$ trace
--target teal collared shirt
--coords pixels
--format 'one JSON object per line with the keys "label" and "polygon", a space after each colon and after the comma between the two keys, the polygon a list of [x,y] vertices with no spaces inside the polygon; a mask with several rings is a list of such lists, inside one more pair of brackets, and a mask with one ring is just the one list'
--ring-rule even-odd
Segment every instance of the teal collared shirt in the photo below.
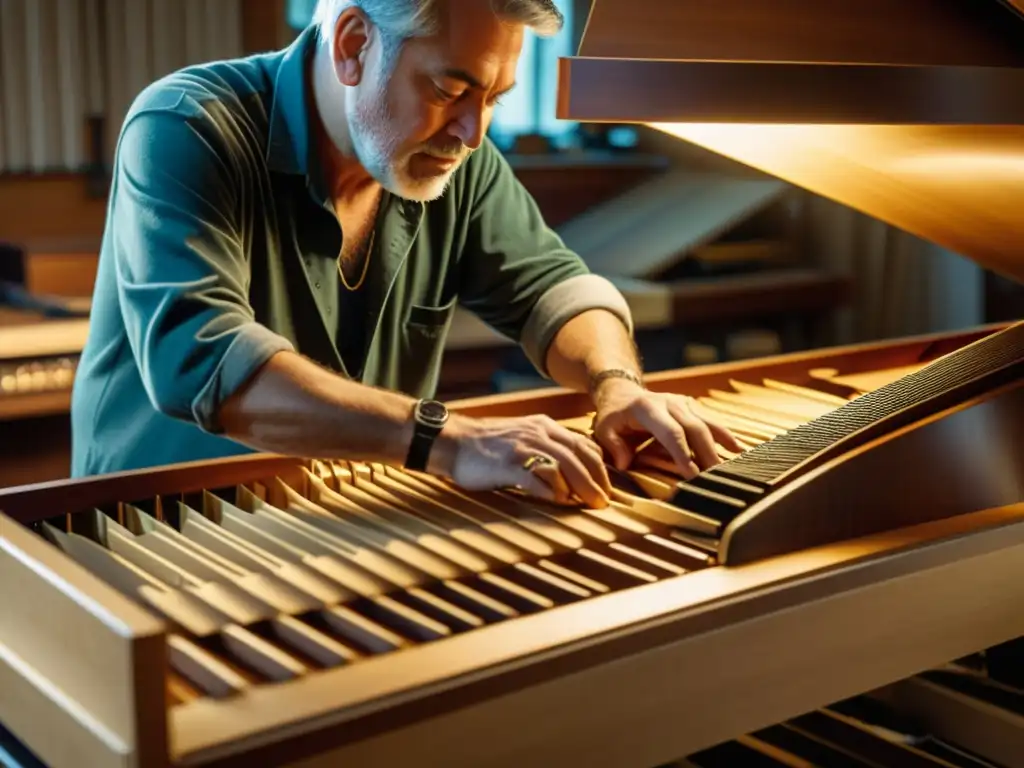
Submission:
{"label": "teal collared shirt", "polygon": [[344,376],[419,397],[430,397],[436,389],[445,340],[456,307],[460,304],[521,346],[542,374],[547,347],[562,324],[579,312],[600,307],[613,311],[632,329],[628,306],[609,282],[593,274],[544,222],[534,202],[489,140],[460,167],[443,197],[426,205],[387,195],[376,233],[377,246],[366,282],[365,354],[359,372],[345,369],[338,342],[346,336],[345,289],[340,287],[337,264],[343,233],[317,182],[317,162],[308,124],[307,61],[317,42],[312,27],[283,51],[188,68],[157,81],[140,94],[127,114],[118,143],[88,338],[73,387],[73,477],[245,453],[248,448],[221,435],[216,416],[221,404],[277,351],[293,350]]}

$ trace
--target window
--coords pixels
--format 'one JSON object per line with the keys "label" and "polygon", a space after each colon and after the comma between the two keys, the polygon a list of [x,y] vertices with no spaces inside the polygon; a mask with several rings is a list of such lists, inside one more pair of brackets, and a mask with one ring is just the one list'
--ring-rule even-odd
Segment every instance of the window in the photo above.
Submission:
{"label": "window", "polygon": [[[570,143],[576,128],[576,123],[556,119],[555,115],[559,57],[572,55],[574,36],[574,0],[555,0],[565,19],[563,30],[556,37],[543,39],[529,32],[525,38],[517,72],[517,86],[512,93],[506,95],[495,111],[489,135],[504,150],[510,149],[518,136],[530,133],[542,134],[558,147],[563,147]],[[288,0],[286,9],[288,25],[300,31],[310,23],[317,0]]]}
{"label": "window", "polygon": [[573,0],[555,0],[565,19],[563,29],[556,37],[542,38],[530,33],[526,36],[517,71],[517,88],[503,99],[503,103],[495,110],[490,133],[495,142],[504,149],[509,148],[518,136],[528,133],[541,134],[560,147],[569,143],[576,129],[576,123],[557,119],[555,114],[558,83],[558,58],[573,55],[574,25]]}

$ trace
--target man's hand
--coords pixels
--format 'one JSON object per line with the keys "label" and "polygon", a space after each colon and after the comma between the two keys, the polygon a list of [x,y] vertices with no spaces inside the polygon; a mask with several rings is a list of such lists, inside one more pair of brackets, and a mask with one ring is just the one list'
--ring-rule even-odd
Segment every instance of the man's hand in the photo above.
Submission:
{"label": "man's hand", "polygon": [[616,467],[623,470],[632,462],[636,445],[652,437],[669,453],[684,478],[691,479],[701,471],[720,463],[715,447],[716,442],[728,450],[738,452],[742,450],[729,430],[697,412],[691,398],[679,395],[650,392],[634,382],[624,379],[608,379],[593,394],[596,411],[593,428],[595,439],[609,452]]}
{"label": "man's hand", "polygon": [[590,439],[566,428],[547,416],[473,419],[453,414],[440,436],[432,454],[429,470],[449,477],[458,485],[468,490],[492,490],[515,487],[535,497],[563,504],[582,502],[593,509],[608,506],[611,487],[600,448]]}

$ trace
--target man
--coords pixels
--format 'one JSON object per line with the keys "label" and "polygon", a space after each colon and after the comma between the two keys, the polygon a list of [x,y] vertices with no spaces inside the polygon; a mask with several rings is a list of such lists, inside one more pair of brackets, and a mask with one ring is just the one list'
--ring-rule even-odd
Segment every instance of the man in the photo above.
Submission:
{"label": "man", "polygon": [[686,399],[649,393],[640,385],[628,306],[610,283],[595,275],[544,224],[536,206],[485,135],[495,102],[512,87],[526,28],[548,35],[562,22],[552,0],[321,0],[314,25],[285,51],[186,69],[148,87],[126,116],[119,141],[89,337],[76,379],[73,404],[73,474],[77,476],[262,450],[293,455],[380,461],[436,473],[474,490],[516,486],[543,498],[604,506],[610,487],[600,447],[545,417],[479,420],[448,414],[432,400],[451,314],[458,302],[521,344],[539,370],[561,385],[591,392],[596,410],[595,435],[618,466],[629,464],[631,439],[651,433],[667,448],[686,476],[717,462],[713,440],[737,449],[726,430],[697,416]]}

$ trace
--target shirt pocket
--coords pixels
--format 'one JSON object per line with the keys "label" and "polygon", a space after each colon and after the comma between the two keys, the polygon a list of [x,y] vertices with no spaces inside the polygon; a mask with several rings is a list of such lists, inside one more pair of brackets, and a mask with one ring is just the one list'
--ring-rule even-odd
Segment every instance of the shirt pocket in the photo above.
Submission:
{"label": "shirt pocket", "polygon": [[431,397],[435,395],[444,352],[445,342],[457,305],[457,296],[440,306],[412,305],[403,332],[403,356],[398,365],[402,382],[402,390],[414,396]]}

